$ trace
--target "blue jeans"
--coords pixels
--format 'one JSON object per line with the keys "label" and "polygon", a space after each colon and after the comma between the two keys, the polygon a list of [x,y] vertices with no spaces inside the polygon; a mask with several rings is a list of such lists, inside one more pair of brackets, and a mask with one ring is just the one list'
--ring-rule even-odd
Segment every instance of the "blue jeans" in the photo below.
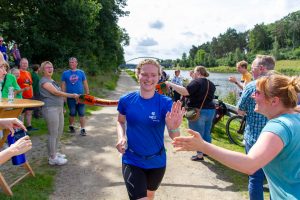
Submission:
{"label": "blue jeans", "polygon": [[[263,192],[263,185],[265,177],[264,173],[262,169],[259,169],[253,174],[249,176],[249,179],[248,188],[250,200],[262,200],[264,199]],[[249,152],[252,146],[253,145],[249,145],[246,141],[245,147],[246,155]]]}
{"label": "blue jeans", "polygon": [[71,117],[75,117],[78,112],[79,117],[84,117],[85,113],[85,106],[84,104],[76,103],[76,100],[71,98],[67,98],[67,103],[69,110],[69,114]]}
{"label": "blue jeans", "polygon": [[[188,124],[189,128],[200,133],[201,137],[207,142],[211,143],[211,129],[213,121],[215,114],[215,109],[202,109],[200,112],[200,116],[198,120],[191,122],[193,121],[188,121]],[[198,151],[197,154],[199,155],[203,155],[201,154],[203,153]]]}

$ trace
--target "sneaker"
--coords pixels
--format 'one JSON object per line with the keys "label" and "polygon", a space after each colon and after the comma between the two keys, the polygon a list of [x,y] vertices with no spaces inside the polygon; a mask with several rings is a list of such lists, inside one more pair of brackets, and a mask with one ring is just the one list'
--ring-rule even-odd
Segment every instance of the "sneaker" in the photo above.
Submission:
{"label": "sneaker", "polygon": [[27,131],[34,131],[38,130],[38,129],[31,126],[28,126],[26,127]]}
{"label": "sneaker", "polygon": [[80,134],[82,136],[86,136],[87,134],[85,130],[86,129],[81,129]]}
{"label": "sneaker", "polygon": [[192,156],[191,159],[193,161],[202,161],[205,159],[202,157],[198,157],[198,155],[194,155],[196,156]]}
{"label": "sneaker", "polygon": [[49,165],[63,165],[67,163],[69,161],[67,159],[56,156],[54,159],[51,158],[50,157],[48,161]]}
{"label": "sneaker", "polygon": [[75,133],[75,129],[74,126],[70,125],[69,128],[70,133]]}
{"label": "sneaker", "polygon": [[66,155],[58,152],[57,151],[56,156],[62,158],[66,158]]}

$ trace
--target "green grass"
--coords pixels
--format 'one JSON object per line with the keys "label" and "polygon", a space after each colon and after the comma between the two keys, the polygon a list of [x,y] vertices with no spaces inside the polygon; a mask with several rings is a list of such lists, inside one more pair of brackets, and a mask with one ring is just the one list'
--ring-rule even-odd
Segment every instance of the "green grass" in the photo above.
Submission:
{"label": "green grass", "polygon": [[136,75],[134,71],[130,70],[127,69],[126,72],[128,74],[136,81],[138,81]]}
{"label": "green grass", "polygon": [[[47,200],[53,191],[54,189],[55,177],[59,169],[59,168],[48,166],[47,158],[41,157],[33,158],[29,161],[31,166],[36,174],[36,177],[26,177],[12,188],[13,197],[9,197],[2,192],[0,192],[0,199],[7,200],[18,200],[22,199],[27,200],[27,199],[34,200]],[[101,73],[95,77],[87,77],[89,83],[90,93],[95,96],[104,98],[110,91],[115,89],[120,74],[116,74],[113,72],[107,72],[105,73]],[[32,123],[33,127],[37,127],[39,130],[30,132],[30,137],[36,137],[47,134],[47,129],[45,121],[42,119],[32,119]],[[68,110],[65,114],[64,133],[62,137],[62,141],[68,140],[71,135],[67,133],[68,131]],[[91,106],[86,106],[86,111],[87,117],[90,116],[92,111],[96,110],[101,109],[101,107]],[[62,71],[59,70],[54,74],[53,79],[60,83],[60,76]],[[14,180],[5,180],[9,183],[12,183]],[[11,177],[12,179],[16,177]]]}
{"label": "green grass", "polygon": [[49,195],[53,192],[54,180],[56,174],[58,170],[58,168],[52,167],[49,166],[45,160],[42,165],[38,166],[37,167],[37,163],[30,162],[31,165],[36,174],[35,173],[35,177],[31,177],[31,176],[24,179],[12,188],[13,194],[12,198],[2,193],[0,193],[0,199],[3,200],[28,200],[26,199],[35,200],[45,200],[49,199]]}

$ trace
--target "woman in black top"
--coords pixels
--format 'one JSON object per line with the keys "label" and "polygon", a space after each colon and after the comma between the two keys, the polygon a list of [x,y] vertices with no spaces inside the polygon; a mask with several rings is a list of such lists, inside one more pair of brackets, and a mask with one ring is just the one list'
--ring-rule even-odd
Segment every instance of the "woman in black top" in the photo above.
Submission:
{"label": "woman in black top", "polygon": [[[215,114],[215,105],[213,101],[215,92],[215,85],[205,77],[209,77],[209,74],[203,66],[197,66],[194,70],[194,77],[192,81],[188,84],[186,88],[182,86],[179,86],[170,82],[166,82],[167,85],[173,88],[177,92],[186,97],[187,101],[186,102],[187,107],[201,108],[200,107],[204,100],[203,106],[200,112],[200,118],[195,121],[188,121],[189,128],[200,133],[203,139],[211,144],[211,129],[213,121]],[[203,153],[198,151],[196,156],[192,156],[191,160],[195,161],[199,161],[203,160]],[[205,97],[208,88],[208,92],[206,98]]]}

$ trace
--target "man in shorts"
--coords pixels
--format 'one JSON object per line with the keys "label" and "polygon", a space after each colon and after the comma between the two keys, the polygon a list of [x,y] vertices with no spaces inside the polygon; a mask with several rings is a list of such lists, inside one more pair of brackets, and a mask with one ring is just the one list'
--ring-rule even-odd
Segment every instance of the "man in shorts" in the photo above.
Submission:
{"label": "man in shorts", "polygon": [[[84,71],[76,68],[78,65],[77,58],[73,57],[72,56],[69,60],[69,65],[70,69],[63,72],[62,77],[62,89],[63,91],[69,93],[84,94],[89,94],[89,89],[87,80]],[[80,133],[81,136],[86,136],[85,123],[85,105],[80,103],[77,103],[75,99],[71,98],[67,98],[67,103],[69,110],[69,127],[70,133],[74,134],[75,132],[74,123],[76,114],[78,113],[80,120],[80,124],[81,128]]]}

